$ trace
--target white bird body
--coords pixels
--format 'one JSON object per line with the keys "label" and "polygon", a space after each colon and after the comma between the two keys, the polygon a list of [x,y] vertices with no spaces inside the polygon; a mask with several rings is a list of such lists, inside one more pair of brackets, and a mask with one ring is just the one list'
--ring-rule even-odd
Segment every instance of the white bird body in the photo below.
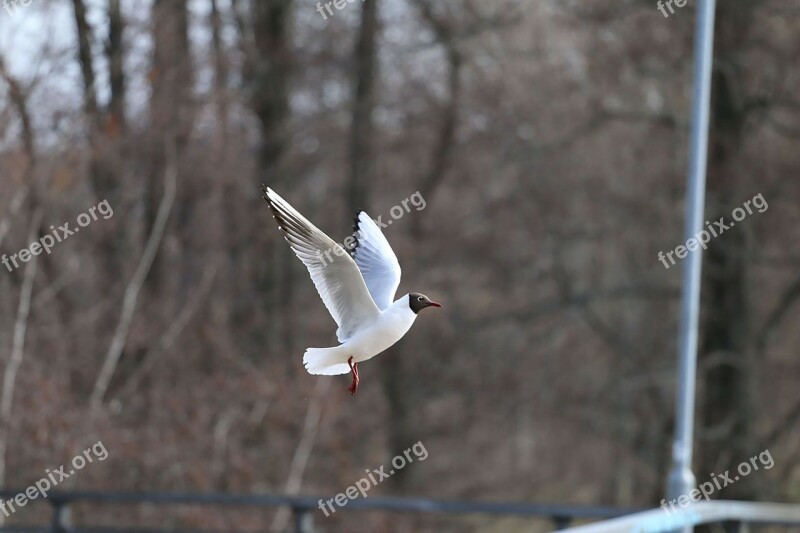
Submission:
{"label": "white bird body", "polygon": [[347,360],[352,356],[352,362],[359,363],[368,360],[392,346],[406,334],[413,324],[417,316],[412,310],[409,304],[409,295],[405,295],[381,313],[377,319],[358,330],[349,339],[339,346],[330,348],[308,348],[304,356],[304,364],[309,373],[320,375],[333,375],[348,374],[351,370]]}
{"label": "white bird body", "polygon": [[394,296],[400,281],[401,271],[397,258],[377,224],[363,210],[356,215],[355,226],[356,245],[352,251],[352,257],[339,245],[314,225],[271,189],[263,188],[264,198],[291,248],[306,267],[319,294],[338,327],[336,332],[340,345],[328,348],[307,348],[303,359],[305,368],[313,375],[333,375],[353,373],[353,382],[349,390],[355,395],[359,380],[357,363],[368,360],[392,346],[408,332],[421,308],[442,306],[419,293],[410,293],[393,302]]}

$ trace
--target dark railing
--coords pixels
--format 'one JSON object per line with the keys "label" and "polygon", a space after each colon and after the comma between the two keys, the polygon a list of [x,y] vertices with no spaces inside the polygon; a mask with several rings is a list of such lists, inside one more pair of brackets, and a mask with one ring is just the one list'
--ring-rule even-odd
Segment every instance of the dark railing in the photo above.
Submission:
{"label": "dark railing", "polygon": [[[120,526],[114,528],[85,526],[73,527],[68,524],[70,505],[81,503],[120,505],[140,504],[144,503],[163,506],[176,505],[260,507],[289,507],[294,517],[291,533],[314,533],[313,512],[319,512],[318,503],[320,499],[314,497],[270,495],[240,495],[213,493],[186,494],[182,493],[155,493],[77,492],[51,492],[46,498],[29,501],[23,509],[14,513],[15,515],[33,505],[50,505],[53,512],[50,526],[12,526],[0,527],[0,532],[61,533],[94,533],[99,532],[134,533],[155,533],[168,531],[172,533],[189,533],[189,530],[130,528]],[[350,511],[375,511],[423,513],[502,515],[545,519],[550,521],[556,530],[568,528],[575,520],[600,520],[618,517],[641,510],[595,506],[559,505],[511,503],[440,501],[414,498],[369,497],[349,501],[345,508]],[[0,499],[8,501],[23,491],[0,491]],[[209,533],[209,530],[192,530],[192,533]]]}
{"label": "dark railing", "polygon": [[[622,533],[634,531],[646,531],[652,533],[671,531],[678,527],[715,523],[722,524],[727,532],[744,531],[747,524],[771,524],[794,528],[800,527],[800,505],[720,501],[702,502],[668,515],[659,509],[649,510],[596,506],[444,501],[413,498],[368,497],[349,501],[346,506],[347,511],[375,511],[417,513],[503,515],[550,520],[555,530],[564,530],[577,521],[600,521],[570,530],[576,533]],[[49,526],[20,525],[0,527],[1,533],[191,533],[187,529],[132,528],[121,525],[112,528],[88,525],[73,528],[69,523],[70,505],[82,503],[117,505],[151,504],[164,506],[181,505],[236,507],[289,507],[294,517],[291,533],[314,533],[313,514],[318,511],[319,498],[313,497],[270,495],[241,495],[214,493],[150,493],[76,492],[51,492],[46,499],[31,500],[13,515],[28,510],[30,506],[49,506],[53,512]],[[23,491],[0,490],[0,500],[11,500]],[[212,533],[207,530],[191,530],[192,533]],[[226,529],[226,533],[237,533]]]}

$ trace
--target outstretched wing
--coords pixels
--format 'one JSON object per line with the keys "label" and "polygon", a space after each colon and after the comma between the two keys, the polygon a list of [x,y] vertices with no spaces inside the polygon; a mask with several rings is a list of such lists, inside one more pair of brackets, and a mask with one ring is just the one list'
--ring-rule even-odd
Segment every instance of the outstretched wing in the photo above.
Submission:
{"label": "outstretched wing", "polygon": [[305,218],[287,202],[271,189],[262,187],[263,196],[287,241],[297,256],[307,268],[314,284],[326,307],[338,326],[337,335],[339,342],[344,342],[349,338],[361,327],[377,318],[381,312],[373,300],[357,265],[344,249]]}
{"label": "outstretched wing", "polygon": [[382,310],[388,308],[392,303],[401,278],[401,269],[397,258],[391,247],[378,226],[365,211],[361,211],[356,215],[354,228],[357,244],[351,253],[362,275],[371,296],[377,306]]}

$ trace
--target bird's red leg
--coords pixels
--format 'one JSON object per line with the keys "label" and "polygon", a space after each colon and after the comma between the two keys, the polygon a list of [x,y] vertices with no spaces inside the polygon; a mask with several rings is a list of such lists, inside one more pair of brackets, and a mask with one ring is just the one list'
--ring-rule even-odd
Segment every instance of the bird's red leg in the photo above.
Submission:
{"label": "bird's red leg", "polygon": [[350,368],[353,375],[353,381],[348,389],[351,393],[352,396],[356,394],[359,383],[358,363],[352,363],[352,355],[348,360],[348,364]]}

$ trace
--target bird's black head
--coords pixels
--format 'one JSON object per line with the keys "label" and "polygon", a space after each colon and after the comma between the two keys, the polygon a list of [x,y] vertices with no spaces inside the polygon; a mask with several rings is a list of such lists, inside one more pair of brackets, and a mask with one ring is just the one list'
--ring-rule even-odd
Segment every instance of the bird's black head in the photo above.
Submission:
{"label": "bird's black head", "polygon": [[412,311],[416,314],[421,310],[427,307],[437,307],[441,308],[443,306],[440,304],[432,301],[426,296],[422,294],[418,293],[409,293],[409,305]]}

